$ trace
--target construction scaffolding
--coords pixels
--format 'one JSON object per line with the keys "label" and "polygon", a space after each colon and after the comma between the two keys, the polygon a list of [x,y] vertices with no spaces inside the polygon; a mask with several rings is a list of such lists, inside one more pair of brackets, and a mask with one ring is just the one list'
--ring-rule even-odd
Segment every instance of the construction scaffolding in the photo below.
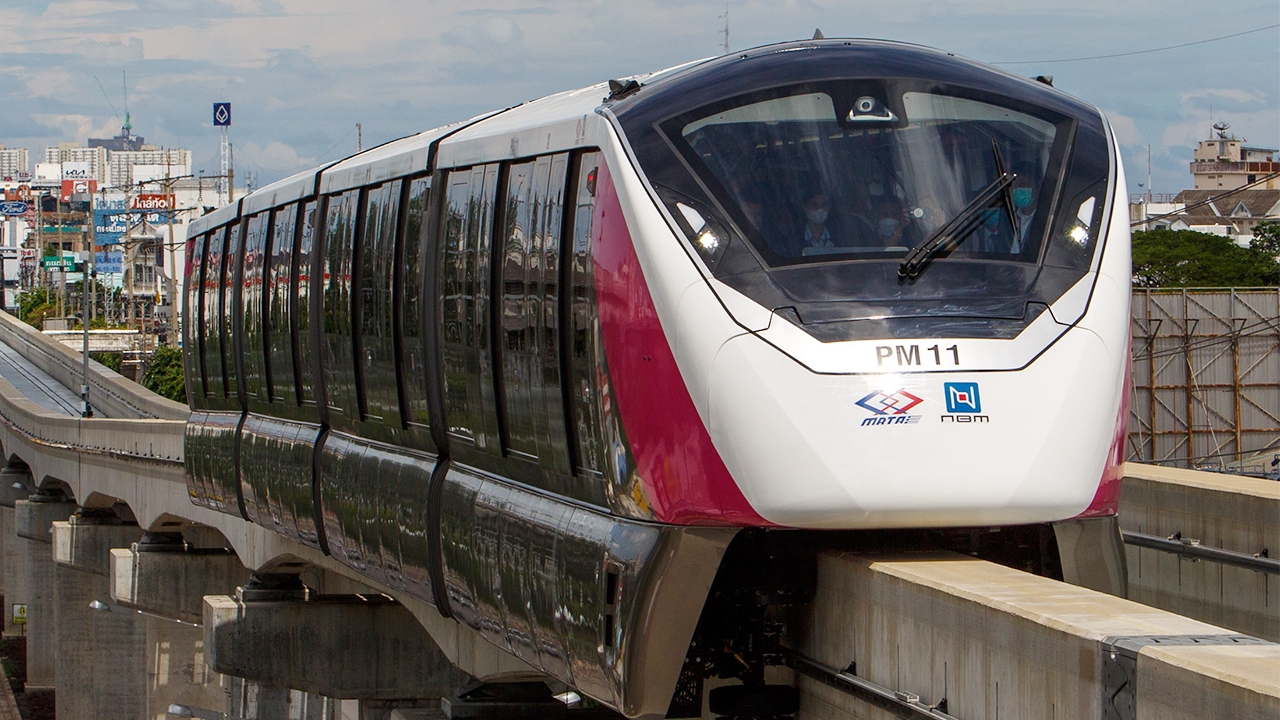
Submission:
{"label": "construction scaffolding", "polygon": [[1280,288],[1134,290],[1132,318],[1133,383],[1128,432],[1130,460],[1202,469],[1268,472],[1274,455],[1280,451]]}

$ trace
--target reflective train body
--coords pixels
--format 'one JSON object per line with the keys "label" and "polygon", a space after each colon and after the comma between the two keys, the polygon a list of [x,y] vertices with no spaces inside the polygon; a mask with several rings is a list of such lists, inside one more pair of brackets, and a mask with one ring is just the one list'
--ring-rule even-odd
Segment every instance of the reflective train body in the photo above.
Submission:
{"label": "reflective train body", "polygon": [[1118,194],[1125,186],[1114,137],[1099,111],[1052,88],[931,49],[885,42],[828,40],[772,46],[550,97],[396,141],[272,184],[193,223],[187,251],[184,340],[190,406],[186,459],[192,502],[247,519],[322,551],[393,591],[419,597],[531,666],[630,716],[683,716],[671,701],[687,651],[734,543],[786,536],[811,546],[829,530],[1014,526],[1114,515],[1123,438],[1129,304],[1129,232]]}

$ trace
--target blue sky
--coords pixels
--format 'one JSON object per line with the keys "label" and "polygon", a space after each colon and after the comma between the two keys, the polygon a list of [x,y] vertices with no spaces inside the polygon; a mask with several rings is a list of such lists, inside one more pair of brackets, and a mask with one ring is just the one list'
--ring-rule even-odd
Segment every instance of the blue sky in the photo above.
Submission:
{"label": "blue sky", "polygon": [[[554,92],[721,53],[726,6],[731,50],[810,36],[817,27],[829,37],[877,37],[926,44],[986,62],[1047,61],[1129,52],[1189,43],[1280,23],[1280,4],[1272,0],[1193,2],[1189,0],[927,1],[800,0],[709,2],[566,0],[472,2],[404,0],[52,0],[8,3],[0,30],[0,145],[30,148],[33,163],[47,145],[117,134],[124,109],[121,72],[126,72],[134,131],[156,145],[191,148],[196,166],[214,173],[219,138],[209,119],[213,101],[233,102],[236,173],[255,172],[260,184],[356,151],[355,123],[362,123],[366,146]],[[1233,38],[1155,53],[1096,60],[1001,65],[1022,75],[1053,74],[1056,86],[1107,111],[1122,144],[1132,193],[1146,180],[1148,144],[1151,148],[1154,191],[1173,192],[1191,186],[1188,164],[1195,141],[1209,136],[1210,113],[1253,145],[1280,149],[1280,27]]]}

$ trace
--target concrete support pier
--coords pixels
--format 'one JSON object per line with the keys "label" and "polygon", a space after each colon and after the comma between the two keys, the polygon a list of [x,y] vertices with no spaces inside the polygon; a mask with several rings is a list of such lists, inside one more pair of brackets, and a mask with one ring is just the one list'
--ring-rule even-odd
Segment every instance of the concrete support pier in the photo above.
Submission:
{"label": "concrete support pier", "polygon": [[136,524],[124,523],[105,510],[93,515],[84,510],[67,521],[53,523],[53,552],[55,563],[57,697],[57,715],[59,719],[135,720],[144,716],[146,696],[147,633],[146,618],[134,611],[109,604],[109,561],[111,548],[132,544],[143,534]]}
{"label": "concrete support pier", "polygon": [[242,588],[237,597],[209,596],[204,598],[204,630],[210,665],[219,672],[260,682],[275,687],[288,687],[339,699],[392,700],[439,698],[455,691],[453,668],[409,610],[382,595],[319,596],[306,600],[299,583],[291,598],[288,591]]}
{"label": "concrete support pier", "polygon": [[248,580],[250,575],[235,554],[223,549],[192,549],[180,533],[146,533],[142,540],[129,546],[111,550],[109,560],[109,591],[112,602],[122,607],[147,613],[146,718],[164,717],[165,710],[172,704],[223,710],[236,717],[292,717],[289,715],[247,714],[228,700],[237,697],[234,680],[213,671],[207,664],[202,627],[203,595],[226,595]]}
{"label": "concrete support pier", "polygon": [[52,522],[67,520],[77,509],[76,503],[66,500],[62,494],[40,491],[27,500],[15,501],[15,536],[13,544],[24,565],[20,572],[28,585],[29,599],[27,606],[27,677],[26,686],[28,690],[51,690],[56,688],[56,640],[55,567],[52,549]]}
{"label": "concrete support pier", "polygon": [[0,626],[5,637],[25,635],[26,627],[12,623],[15,605],[26,607],[30,602],[28,570],[25,555],[26,547],[20,545],[15,535],[15,501],[28,499],[32,485],[30,472],[23,466],[10,465],[0,469],[0,564],[0,593],[4,598],[4,607],[0,609]]}

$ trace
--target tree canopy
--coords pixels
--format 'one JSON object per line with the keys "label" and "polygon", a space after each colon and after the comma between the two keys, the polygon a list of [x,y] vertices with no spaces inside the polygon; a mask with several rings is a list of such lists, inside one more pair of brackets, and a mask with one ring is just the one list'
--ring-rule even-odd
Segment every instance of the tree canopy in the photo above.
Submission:
{"label": "tree canopy", "polygon": [[1133,282],[1136,287],[1254,287],[1280,284],[1280,226],[1275,223],[1262,223],[1255,227],[1253,241],[1249,248],[1241,247],[1228,237],[1192,231],[1161,229],[1133,232]]}

